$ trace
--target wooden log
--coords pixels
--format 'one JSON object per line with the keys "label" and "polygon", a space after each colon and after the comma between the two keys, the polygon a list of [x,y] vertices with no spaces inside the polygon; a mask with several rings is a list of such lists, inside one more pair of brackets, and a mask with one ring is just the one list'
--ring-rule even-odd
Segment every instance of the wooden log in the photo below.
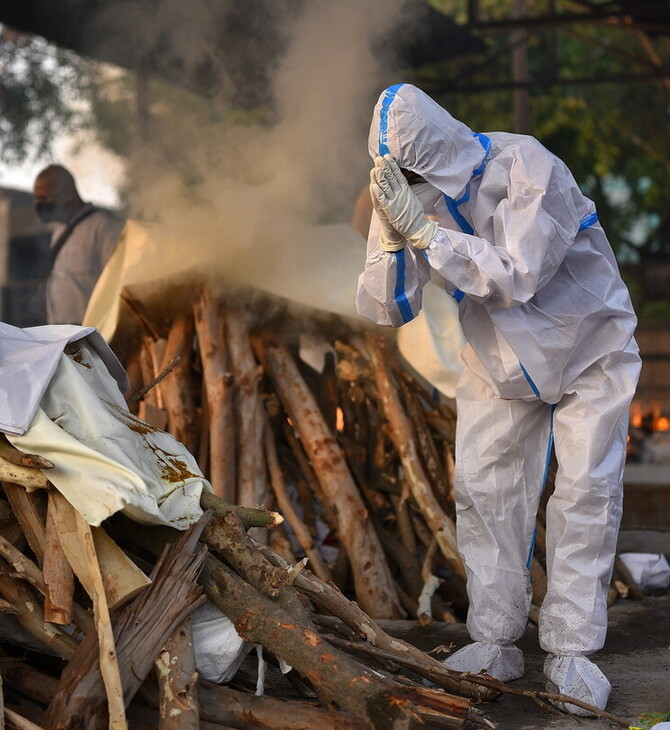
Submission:
{"label": "wooden log", "polygon": [[227,687],[201,682],[198,687],[202,718],[219,723],[229,724],[233,727],[243,727],[252,730],[264,730],[269,727],[275,730],[360,730],[366,730],[369,725],[361,722],[348,713],[332,711],[303,702],[291,701],[277,697],[255,696]]}
{"label": "wooden log", "polygon": [[[462,680],[461,673],[447,669],[442,663],[410,644],[389,635],[368,615],[354,602],[350,601],[331,583],[323,583],[307,570],[302,570],[294,580],[294,585],[316,604],[338,618],[373,646],[394,654],[398,663],[408,666],[407,662],[411,661],[413,670],[447,690],[480,701],[489,701],[497,697],[498,693]],[[262,547],[263,552],[273,564],[282,566],[287,570],[291,568],[281,556],[275,555],[267,547]]]}
{"label": "wooden log", "polygon": [[229,360],[224,329],[224,319],[218,303],[209,288],[204,288],[194,308],[195,325],[199,346],[203,372],[203,383],[206,396],[210,443],[209,472],[210,481],[216,494],[228,502],[235,502],[236,494],[236,460],[235,415],[233,406],[234,386],[234,379]]}
{"label": "wooden log", "polygon": [[16,730],[43,730],[43,728],[30,720],[24,717],[15,710],[5,706],[4,711],[4,717],[10,722],[12,727]]}
{"label": "wooden log", "polygon": [[244,314],[231,308],[227,308],[224,315],[227,339],[235,385],[235,397],[239,435],[237,442],[238,458],[236,503],[245,507],[253,507],[265,504],[269,496],[264,458],[259,458],[263,451],[263,432],[265,424],[265,414],[259,399],[258,384],[263,369],[256,361],[249,337],[248,325]]}
{"label": "wooden log", "polygon": [[47,489],[49,485],[48,479],[37,469],[30,467],[12,463],[0,457],[0,481],[7,482],[12,482],[15,484],[19,484],[30,492],[36,489]]}
{"label": "wooden log", "polygon": [[171,375],[161,382],[159,386],[168,414],[169,431],[193,454],[197,441],[197,421],[190,377],[190,369],[193,346],[194,326],[192,313],[178,315],[173,321],[160,370],[165,369],[171,360],[180,354],[180,358]]}
{"label": "wooden log", "polygon": [[263,554],[252,540],[245,532],[239,519],[232,511],[222,517],[214,518],[203,532],[202,539],[210,549],[220,554],[233,569],[253,587],[267,597],[277,601],[286,610],[305,625],[311,627],[311,617],[301,602],[301,597],[287,579],[286,571],[273,565]]}
{"label": "wooden log", "polygon": [[31,549],[35,555],[40,566],[42,565],[44,553],[46,507],[41,494],[28,494],[23,486],[8,482],[2,482],[3,489],[8,500]]}
{"label": "wooden log", "polygon": [[180,624],[167,641],[156,660],[156,664],[159,682],[160,712],[160,720],[157,726],[159,730],[199,730],[199,711],[197,695],[197,675],[192,634],[192,624],[190,616]]}
{"label": "wooden log", "polygon": [[399,617],[403,614],[395,587],[383,554],[383,549],[373,529],[366,509],[339,445],[328,429],[312,395],[306,387],[294,362],[284,347],[268,346],[265,351],[266,367],[283,404],[291,419],[311,462],[330,510],[336,515],[340,538],[351,564],[357,599],[363,608],[372,615],[385,618]]}
{"label": "wooden log", "polygon": [[76,532],[85,563],[86,578],[82,583],[92,599],[93,611],[99,649],[98,656],[99,665],[106,696],[110,730],[125,730],[127,726],[123,696],[123,690],[115,643],[105,588],[91,528],[79,513],[74,510]]}
{"label": "wooden log", "polygon": [[[306,628],[274,602],[264,597],[210,554],[206,560],[201,579],[209,597],[234,623],[237,631],[244,639],[260,643],[292,666],[310,681],[322,700],[336,703],[375,729],[392,730],[403,728],[410,730],[424,725],[421,715],[422,707],[406,697],[400,697],[397,684],[375,676],[365,667],[326,643],[313,631]],[[452,707],[452,727],[461,727],[467,714],[468,702],[454,696]]]}
{"label": "wooden log", "polygon": [[6,538],[11,544],[16,544],[21,540],[25,539],[20,526],[8,502],[4,499],[0,499],[0,534]]}
{"label": "wooden log", "polygon": [[[177,627],[204,599],[196,580],[207,549],[198,547],[198,539],[210,516],[206,513],[198,523],[185,532],[166,549],[151,575],[152,584],[121,611],[116,622],[114,635],[123,687],[124,704],[128,705],[139,689],[153,667],[156,658],[167,640]],[[94,632],[82,642],[75,657],[64,670],[56,693],[47,711],[48,727],[57,730],[103,730],[108,724],[104,690],[102,686],[96,637]]]}
{"label": "wooden log", "polygon": [[53,463],[41,456],[22,452],[8,442],[5,435],[1,433],[0,442],[0,458],[7,462],[23,467],[35,469],[49,469],[54,467]]}
{"label": "wooden log", "polygon": [[223,516],[229,512],[234,512],[239,518],[246,530],[255,527],[262,527],[271,528],[281,524],[284,520],[283,516],[274,511],[242,507],[232,504],[226,502],[211,492],[203,490],[200,501],[201,507],[205,510],[210,510],[214,516]]}
{"label": "wooden log", "polygon": [[[8,540],[0,534],[0,555],[12,568],[14,575],[29,583],[45,597],[47,591],[43,576],[37,565],[24,555]],[[73,606],[73,620],[80,630],[87,633],[94,628],[92,616],[76,602]]]}
{"label": "wooden log", "polygon": [[442,552],[456,574],[464,581],[466,580],[465,569],[456,544],[456,531],[454,521],[445,514],[431,489],[427,475],[418,455],[415,441],[410,424],[404,412],[391,378],[391,374],[386,364],[386,357],[376,337],[367,332],[366,339],[371,358],[375,380],[384,412],[391,427],[390,434],[400,455],[405,476],[412,492],[432,532],[436,537]]}
{"label": "wooden log", "polygon": [[[150,583],[149,579],[106,533],[103,527],[93,527],[91,532],[100,569],[105,593],[105,600],[110,609],[115,609],[136,595]],[[81,516],[61,494],[53,490],[51,505],[59,539],[65,554],[75,574],[90,597],[97,591],[94,584],[95,577],[90,573],[90,559],[86,557],[86,550],[82,540],[86,532],[81,525]]]}
{"label": "wooden log", "polygon": [[275,445],[270,428],[268,423],[264,437],[265,456],[268,467],[271,485],[279,506],[291,526],[298,541],[309,559],[315,573],[323,580],[331,580],[330,571],[315,546],[310,532],[298,515],[287,492],[277,454]]}
{"label": "wooden log", "polygon": [[78,646],[77,641],[57,627],[43,621],[43,611],[35,596],[22,581],[12,577],[9,569],[4,561],[0,561],[0,593],[12,606],[17,619],[26,630],[35,638],[44,644],[62,658],[69,660],[74,654]]}
{"label": "wooden log", "polygon": [[449,502],[449,490],[447,477],[428,426],[424,410],[418,398],[404,382],[400,380],[400,391],[407,414],[411,421],[416,438],[417,447],[434,493],[444,512],[451,517],[455,517],[455,508],[453,502]]}
{"label": "wooden log", "polygon": [[44,617],[45,621],[67,626],[72,622],[74,606],[74,574],[63,549],[60,541],[54,516],[54,489],[49,492],[45,537],[45,551],[43,565],[43,574],[46,591],[44,605]]}
{"label": "wooden log", "polygon": [[0,664],[0,670],[4,684],[19,692],[31,700],[44,706],[48,705],[57,689],[58,680],[54,677],[39,671],[25,662],[6,656],[3,652]]}

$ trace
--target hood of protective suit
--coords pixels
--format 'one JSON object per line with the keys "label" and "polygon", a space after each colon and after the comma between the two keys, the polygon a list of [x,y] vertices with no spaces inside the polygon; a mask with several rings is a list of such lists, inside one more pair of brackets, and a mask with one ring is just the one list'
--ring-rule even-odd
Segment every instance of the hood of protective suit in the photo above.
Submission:
{"label": "hood of protective suit", "polygon": [[457,198],[464,190],[474,173],[483,163],[486,153],[478,137],[464,124],[454,118],[421,90],[411,84],[399,84],[388,88],[380,95],[374,111],[369,137],[369,152],[373,159],[379,155],[390,154],[400,167],[413,171],[451,198]]}

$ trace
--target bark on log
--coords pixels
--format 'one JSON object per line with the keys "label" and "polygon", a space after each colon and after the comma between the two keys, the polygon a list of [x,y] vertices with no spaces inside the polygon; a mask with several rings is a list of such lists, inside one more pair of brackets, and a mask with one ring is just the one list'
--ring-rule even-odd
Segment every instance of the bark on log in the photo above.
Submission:
{"label": "bark on log", "polygon": [[263,452],[263,433],[265,421],[265,414],[259,399],[258,384],[262,370],[255,359],[250,341],[247,323],[242,312],[227,308],[224,317],[235,386],[235,396],[239,426],[237,484],[237,494],[236,503],[245,507],[253,507],[265,504],[269,495],[264,461],[260,456]]}
{"label": "bark on log", "polygon": [[349,713],[330,711],[307,703],[266,696],[255,696],[226,687],[201,682],[198,687],[202,718],[219,723],[226,723],[238,728],[242,727],[254,730],[316,730],[367,730],[368,725],[359,721]]}
{"label": "bark on log", "polygon": [[441,550],[456,574],[464,581],[466,580],[465,569],[456,544],[456,532],[454,522],[445,514],[432,491],[424,468],[419,459],[411,427],[392,382],[391,374],[385,363],[386,358],[376,337],[367,333],[366,339],[373,366],[373,372],[383,409],[391,428],[391,436],[400,455],[405,475],[411,490],[431,530],[436,537]]}
{"label": "bark on log", "polygon": [[54,464],[45,458],[34,454],[25,453],[17,449],[7,441],[6,437],[3,433],[0,442],[0,458],[15,465],[35,469],[49,469],[54,467]]}
{"label": "bark on log", "polygon": [[351,563],[357,599],[366,612],[375,617],[392,618],[404,615],[380,542],[371,525],[368,514],[339,445],[328,429],[313,397],[302,379],[294,362],[284,347],[268,346],[265,351],[267,370],[309,457],[331,511],[336,514],[340,538]]}
{"label": "bark on log", "polygon": [[[412,645],[389,635],[376,623],[354,602],[348,600],[334,584],[321,582],[307,570],[302,570],[294,580],[294,586],[316,604],[341,620],[361,637],[374,646],[393,653],[398,663],[403,663],[411,660],[417,673],[422,673],[416,667],[423,667],[423,675],[445,689],[476,701],[490,701],[499,695],[487,689],[462,680],[459,673],[448,669],[440,662]],[[291,567],[282,557],[273,553],[266,547],[262,547],[263,552],[273,564],[282,566],[289,571]]]}
{"label": "bark on log", "polygon": [[[29,583],[44,596],[46,595],[46,587],[42,573],[34,562],[29,559],[0,534],[0,555],[12,568],[15,575]],[[80,606],[75,603],[73,607],[73,619],[78,628],[87,633],[94,628],[92,616]]]}
{"label": "bark on log", "polygon": [[265,450],[265,456],[268,467],[270,482],[279,506],[291,526],[298,541],[309,559],[315,573],[323,580],[331,580],[330,572],[317,548],[315,548],[313,539],[307,527],[299,517],[287,492],[284,480],[269,424],[265,432],[264,444]]}
{"label": "bark on log", "polygon": [[[175,629],[204,599],[196,582],[206,551],[204,547],[199,549],[198,540],[210,516],[206,513],[198,523],[181,535],[175,543],[167,547],[151,575],[152,584],[120,612],[114,631],[118,661],[123,683],[124,702],[127,706],[149,673],[159,652]],[[63,671],[58,690],[47,711],[48,725],[51,730],[102,730],[107,727],[108,721],[99,663],[96,635],[92,632],[79,647],[77,655]]]}
{"label": "bark on log", "polygon": [[207,398],[210,452],[209,459],[209,475],[212,486],[216,494],[228,502],[236,502],[235,417],[233,404],[234,386],[234,377],[230,366],[224,331],[224,321],[220,307],[209,289],[205,287],[194,309],[195,323],[203,371],[204,388]]}
{"label": "bark on log", "polygon": [[[325,642],[313,631],[303,626],[277,604],[263,596],[212,556],[208,556],[201,579],[209,597],[234,623],[239,634],[247,640],[260,643],[292,666],[312,682],[321,699],[336,703],[376,730],[412,729],[422,727],[421,707],[408,698],[400,696],[398,685],[373,675],[370,670]],[[461,728],[467,713],[468,702],[454,698],[453,727]]]}
{"label": "bark on log", "polygon": [[39,498],[44,495],[38,494],[28,494],[23,486],[8,482],[2,482],[3,488],[17,520],[40,566],[42,565],[44,553],[45,527],[45,513],[44,502]]}
{"label": "bark on log", "polygon": [[197,695],[197,675],[192,634],[192,622],[190,616],[180,624],[165,644],[156,661],[159,679],[160,703],[160,720],[157,726],[159,730],[199,730],[199,711]]}
{"label": "bark on log", "polygon": [[65,554],[58,535],[56,523],[54,517],[54,495],[50,491],[48,500],[49,504],[47,512],[43,574],[46,591],[44,606],[44,617],[45,621],[67,626],[72,622],[74,606],[74,574]]}
{"label": "bark on log", "polygon": [[160,370],[163,370],[176,355],[181,355],[180,359],[170,376],[161,382],[159,386],[169,417],[169,431],[193,454],[197,443],[197,421],[190,379],[190,369],[194,331],[194,325],[192,315],[188,313],[176,317],[172,325]]}
{"label": "bark on log", "polygon": [[79,645],[76,640],[56,627],[43,621],[43,609],[33,593],[19,580],[12,577],[8,568],[4,561],[0,561],[0,593],[13,607],[16,617],[23,627],[35,638],[43,643],[63,659],[71,659]]}

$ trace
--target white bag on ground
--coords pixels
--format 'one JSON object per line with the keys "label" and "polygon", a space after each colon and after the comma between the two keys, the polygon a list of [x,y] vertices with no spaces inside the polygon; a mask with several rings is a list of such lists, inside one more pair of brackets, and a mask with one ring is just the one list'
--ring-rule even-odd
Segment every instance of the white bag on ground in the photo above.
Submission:
{"label": "white bag on ground", "polygon": [[619,557],[626,567],[637,584],[642,590],[659,589],[664,589],[670,587],[670,565],[664,554],[654,553],[622,553]]}

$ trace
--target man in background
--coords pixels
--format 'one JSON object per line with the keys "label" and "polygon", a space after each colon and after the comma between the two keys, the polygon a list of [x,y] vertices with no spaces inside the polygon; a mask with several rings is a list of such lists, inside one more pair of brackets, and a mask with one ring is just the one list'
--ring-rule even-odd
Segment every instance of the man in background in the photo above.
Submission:
{"label": "man in background", "polygon": [[91,294],[99,276],[115,248],[124,224],[122,219],[110,212],[83,201],[78,193],[75,181],[71,173],[61,165],[49,165],[37,175],[34,185],[34,198],[36,214],[44,223],[55,224],[50,247],[51,271],[48,279],[46,296],[47,322],[51,324],[81,324]]}

